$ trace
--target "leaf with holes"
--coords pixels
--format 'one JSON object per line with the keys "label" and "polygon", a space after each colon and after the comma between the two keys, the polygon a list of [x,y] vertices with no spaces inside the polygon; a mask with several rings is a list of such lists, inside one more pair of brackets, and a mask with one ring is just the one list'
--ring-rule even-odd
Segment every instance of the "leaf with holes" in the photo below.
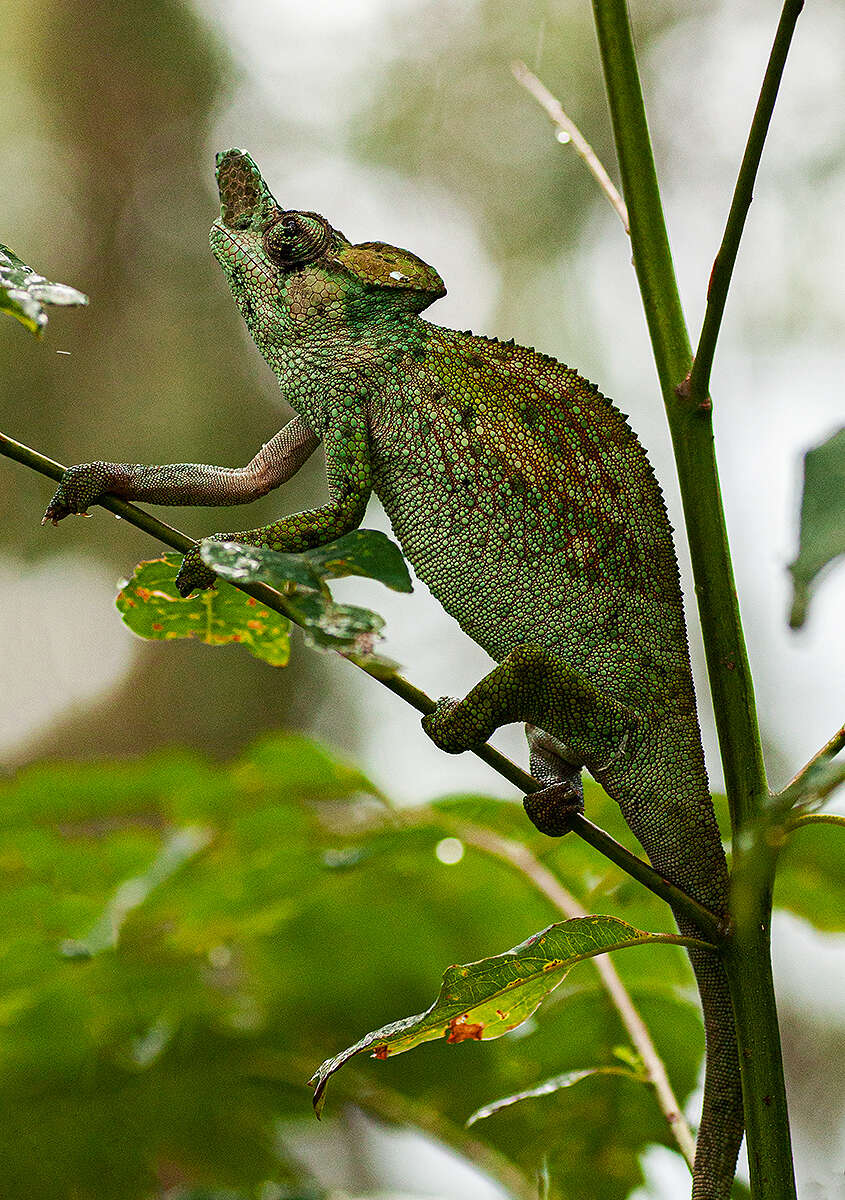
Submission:
{"label": "leaf with holes", "polygon": [[40,336],[48,321],[43,305],[87,305],[88,297],[70,286],[51,282],[28,266],[4,245],[0,244],[0,310],[15,318],[36,336]]}
{"label": "leaf with holes", "polygon": [[200,552],[203,559],[221,577],[233,583],[264,583],[284,593],[290,615],[305,631],[308,643],[319,649],[330,649],[381,669],[380,673],[386,676],[396,669],[396,663],[374,653],[375,643],[381,638],[384,620],[371,609],[335,603],[324,581],[328,578],[357,574],[377,579],[396,590],[411,590],[410,579],[399,549],[384,535],[376,531],[357,531],[329,545],[300,554],[283,553],[233,542],[210,541],[202,543]]}
{"label": "leaf with holes", "polygon": [[200,553],[206,563],[232,582],[262,582],[281,590],[291,584],[319,590],[326,579],[353,576],[371,578],[396,591],[412,592],[412,583],[400,548],[379,530],[356,530],[332,542],[301,553],[283,553],[264,547],[253,547],[234,542],[203,542]]}
{"label": "leaf with holes", "polygon": [[138,565],[132,577],[118,593],[116,604],[125,624],[140,637],[156,640],[193,638],[210,645],[242,644],[255,656],[274,666],[285,666],[289,659],[289,621],[223,581],[213,588],[182,599],[174,585],[181,560],[180,556],[168,554]]}
{"label": "leaf with holes", "polygon": [[424,1013],[397,1021],[370,1033],[338,1055],[324,1062],[310,1081],[315,1088],[314,1107],[320,1114],[328,1079],[353,1057],[367,1049],[378,1059],[405,1052],[426,1041],[444,1038],[450,1043],[498,1038],[524,1022],[562,981],[575,963],[608,951],[655,942],[688,945],[688,940],[673,935],[649,933],[613,917],[596,915],[568,920],[548,927],[502,955],[446,969],[437,999]]}

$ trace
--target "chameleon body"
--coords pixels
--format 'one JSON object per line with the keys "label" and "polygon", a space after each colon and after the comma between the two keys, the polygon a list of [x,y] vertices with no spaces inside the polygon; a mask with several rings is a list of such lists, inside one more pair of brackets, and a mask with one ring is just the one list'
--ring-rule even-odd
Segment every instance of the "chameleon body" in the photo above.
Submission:
{"label": "chameleon body", "polygon": [[[533,773],[545,786],[525,799],[527,813],[540,830],[559,836],[583,804],[580,774],[585,767],[616,801],[656,869],[719,915],[727,912],[728,875],[709,793],[697,719],[674,547],[662,496],[644,451],[621,413],[577,372],[533,350],[438,327],[418,314],[446,291],[438,274],[410,252],[378,243],[353,245],[318,214],[281,210],[249,155],[235,149],[217,156],[221,214],[211,230],[211,244],[246,323],[297,416],[243,469],[186,464],[157,467],[96,463],[68,469],[44,517],[55,522],[108,493],[167,504],[236,504],[265,493],[294,474],[321,441],[325,449],[329,502],[262,528],[213,536],[294,552],[333,540],[360,524],[371,489],[379,495],[406,555],[449,613],[498,664],[462,701],[443,699],[423,726],[439,747],[457,753],[477,745],[506,722],[526,722]],[[742,1108],[730,998],[718,955],[700,950],[691,952],[706,1021],[707,1074],[693,1185],[693,1200],[726,1200],[742,1133]],[[184,594],[214,582],[196,549],[186,555],[177,583]],[[699,932],[682,917],[683,933]]]}

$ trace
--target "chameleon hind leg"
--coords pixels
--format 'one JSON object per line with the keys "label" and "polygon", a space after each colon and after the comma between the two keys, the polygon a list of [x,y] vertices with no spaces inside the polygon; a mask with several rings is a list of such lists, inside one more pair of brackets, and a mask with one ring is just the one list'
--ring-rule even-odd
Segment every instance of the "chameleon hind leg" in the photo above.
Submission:
{"label": "chameleon hind leg", "polygon": [[572,816],[582,810],[583,798],[580,782],[580,768],[585,765],[593,774],[609,766],[624,752],[639,722],[635,711],[603,693],[553,650],[538,646],[518,646],[462,700],[440,698],[434,711],[423,719],[423,729],[441,749],[456,754],[483,744],[499,726],[520,720],[528,724],[532,772],[544,786],[525,798],[526,813],[539,830],[555,837],[568,831]]}
{"label": "chameleon hind leg", "polygon": [[525,728],[530,752],[530,774],[544,786],[525,796],[523,803],[527,815],[538,830],[550,836],[561,836],[570,830],[573,817],[584,812],[584,799],[580,764],[570,762],[566,755],[566,748],[560,740],[533,725],[527,724]]}

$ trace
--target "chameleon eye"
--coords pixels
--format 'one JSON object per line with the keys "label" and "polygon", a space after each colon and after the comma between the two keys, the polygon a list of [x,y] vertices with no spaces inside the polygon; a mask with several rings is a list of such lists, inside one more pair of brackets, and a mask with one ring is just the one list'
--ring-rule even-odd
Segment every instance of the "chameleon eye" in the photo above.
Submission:
{"label": "chameleon eye", "polygon": [[327,247],[330,235],[329,226],[315,214],[305,213],[286,213],[265,232],[264,239],[264,247],[271,260],[281,266],[291,267],[300,265],[316,259]]}

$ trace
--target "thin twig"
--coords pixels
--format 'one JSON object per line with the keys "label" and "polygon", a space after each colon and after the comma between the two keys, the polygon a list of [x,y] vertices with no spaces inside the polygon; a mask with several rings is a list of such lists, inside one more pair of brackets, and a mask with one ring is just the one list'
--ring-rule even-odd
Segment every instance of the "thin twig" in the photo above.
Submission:
{"label": "thin twig", "polygon": [[555,125],[561,142],[570,144],[582,159],[621,220],[626,233],[630,234],[627,206],[592,147],[584,137],[577,126],[566,113],[557,99],[534,73],[520,59],[511,63],[511,70],[515,78],[537,101]]}
{"label": "thin twig", "polygon": [[681,385],[693,408],[706,404],[714,354],[729,287],[748,211],[752,200],[753,188],[793,33],[803,6],[803,0],[785,0],[748,137],[731,204],[721,245],[714,262],[708,287],[706,309],[699,341],[688,380]]}
{"label": "thin twig", "polygon": [[[644,1066],[675,1141],[691,1169],[695,1151],[695,1140],[672,1089],[665,1067],[646,1026],[609,956],[603,955],[592,960]],[[587,912],[554,874],[523,845],[515,841],[501,837],[487,828],[460,821],[450,822],[450,827],[462,841],[504,861],[521,873],[568,919],[587,916]]]}
{"label": "thin twig", "polygon": [[782,794],[800,785],[808,774],[821,762],[835,757],[845,746],[845,725],[844,723],[823,747],[804,765],[781,791]]}
{"label": "thin twig", "polygon": [[[669,904],[676,913],[682,912],[696,923],[704,936],[717,943],[725,938],[720,919],[582,815],[573,819],[571,831],[581,838]],[[191,538],[131,503],[105,494],[96,503],[177,550],[184,553],[196,544]],[[433,711],[436,703],[420,689],[398,674],[383,675],[379,669],[356,657],[341,655],[424,715]],[[60,479],[66,468],[0,432],[0,453],[53,479]],[[527,794],[544,786],[488,744],[471,751],[504,777]],[[233,585],[294,623],[300,624],[283,595],[265,584],[238,583]]]}

